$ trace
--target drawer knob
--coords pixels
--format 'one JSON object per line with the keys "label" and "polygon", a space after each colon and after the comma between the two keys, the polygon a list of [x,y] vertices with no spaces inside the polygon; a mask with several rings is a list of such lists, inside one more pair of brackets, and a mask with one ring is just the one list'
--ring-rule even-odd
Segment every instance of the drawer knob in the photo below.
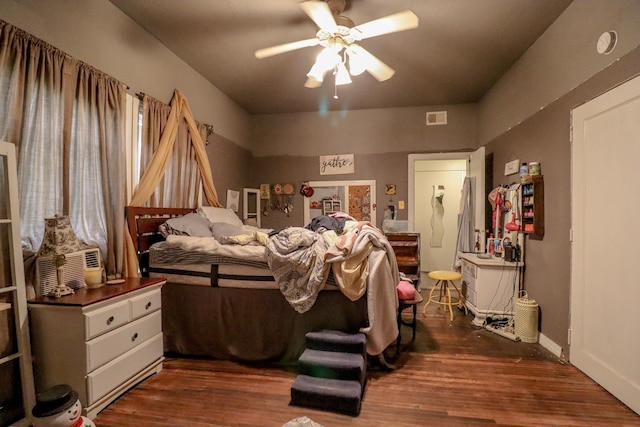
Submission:
{"label": "drawer knob", "polygon": [[107,325],[110,325],[115,320],[114,316],[110,316],[107,320]]}
{"label": "drawer knob", "polygon": [[134,333],[134,334],[131,339],[132,342],[136,340],[138,337],[138,333]]}
{"label": "drawer knob", "polygon": [[148,310],[151,306],[152,305],[151,302],[147,302],[146,306],[145,304],[145,309]]}

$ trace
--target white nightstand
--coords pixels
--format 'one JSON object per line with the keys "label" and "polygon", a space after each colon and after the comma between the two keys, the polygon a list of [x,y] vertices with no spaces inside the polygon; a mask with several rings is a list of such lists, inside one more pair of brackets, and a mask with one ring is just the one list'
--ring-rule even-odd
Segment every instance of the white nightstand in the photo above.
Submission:
{"label": "white nightstand", "polygon": [[123,284],[107,285],[97,289],[77,289],[75,294],[58,298],[39,297],[28,302],[31,325],[32,348],[36,386],[38,392],[57,384],[68,384],[78,393],[86,417],[93,418],[110,403],[138,382],[162,369],[163,353],[163,341],[161,315],[161,287],[167,282],[163,279],[137,278],[127,278]]}

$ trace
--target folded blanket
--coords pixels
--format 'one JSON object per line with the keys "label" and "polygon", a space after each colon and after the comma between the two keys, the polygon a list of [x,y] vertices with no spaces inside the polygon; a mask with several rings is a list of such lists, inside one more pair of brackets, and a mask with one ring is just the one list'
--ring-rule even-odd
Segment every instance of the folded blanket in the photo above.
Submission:
{"label": "folded blanket", "polygon": [[325,254],[325,261],[332,264],[336,281],[346,295],[351,298],[363,295],[367,290],[367,303],[369,326],[360,330],[367,336],[367,353],[374,355],[380,354],[390,344],[395,341],[398,333],[396,316],[398,304],[396,287],[399,276],[396,258],[393,249],[384,234],[369,222],[358,222],[354,227],[348,228]]}

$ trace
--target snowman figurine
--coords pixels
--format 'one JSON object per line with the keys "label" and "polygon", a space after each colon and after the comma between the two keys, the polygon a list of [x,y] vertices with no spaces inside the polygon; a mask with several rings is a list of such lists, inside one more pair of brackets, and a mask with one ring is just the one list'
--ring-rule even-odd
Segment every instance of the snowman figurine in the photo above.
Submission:
{"label": "snowman figurine", "polygon": [[61,384],[37,394],[36,404],[32,411],[32,415],[34,416],[33,427],[96,427],[94,423],[89,418],[82,416],[82,407],[77,392],[68,385]]}

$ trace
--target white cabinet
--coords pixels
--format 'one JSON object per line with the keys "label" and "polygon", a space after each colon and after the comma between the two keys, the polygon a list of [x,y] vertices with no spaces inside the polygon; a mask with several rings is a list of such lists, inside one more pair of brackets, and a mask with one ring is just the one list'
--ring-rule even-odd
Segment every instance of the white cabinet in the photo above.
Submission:
{"label": "white cabinet", "polygon": [[32,372],[25,284],[21,242],[15,148],[13,144],[0,141],[0,426],[27,426],[31,424],[31,410],[35,403],[35,397]]}
{"label": "white cabinet", "polygon": [[79,395],[85,413],[90,419],[134,384],[162,369],[163,353],[163,341],[161,315],[161,288],[165,281],[157,278],[127,278],[123,284],[107,285],[97,289],[80,288],[72,295],[57,298],[41,297],[29,301],[29,310],[31,318],[36,390],[41,391],[60,383],[69,384]]}
{"label": "white cabinet", "polygon": [[523,263],[508,262],[501,258],[483,259],[474,254],[459,254],[462,261],[462,291],[465,296],[469,310],[476,316],[472,324],[483,327],[486,318],[490,316],[505,317],[512,317],[515,303],[518,297],[519,277]]}
{"label": "white cabinet", "polygon": [[254,225],[259,228],[261,227],[260,198],[260,189],[243,188],[243,216],[242,218],[246,225],[248,220],[255,220],[256,224]]}

